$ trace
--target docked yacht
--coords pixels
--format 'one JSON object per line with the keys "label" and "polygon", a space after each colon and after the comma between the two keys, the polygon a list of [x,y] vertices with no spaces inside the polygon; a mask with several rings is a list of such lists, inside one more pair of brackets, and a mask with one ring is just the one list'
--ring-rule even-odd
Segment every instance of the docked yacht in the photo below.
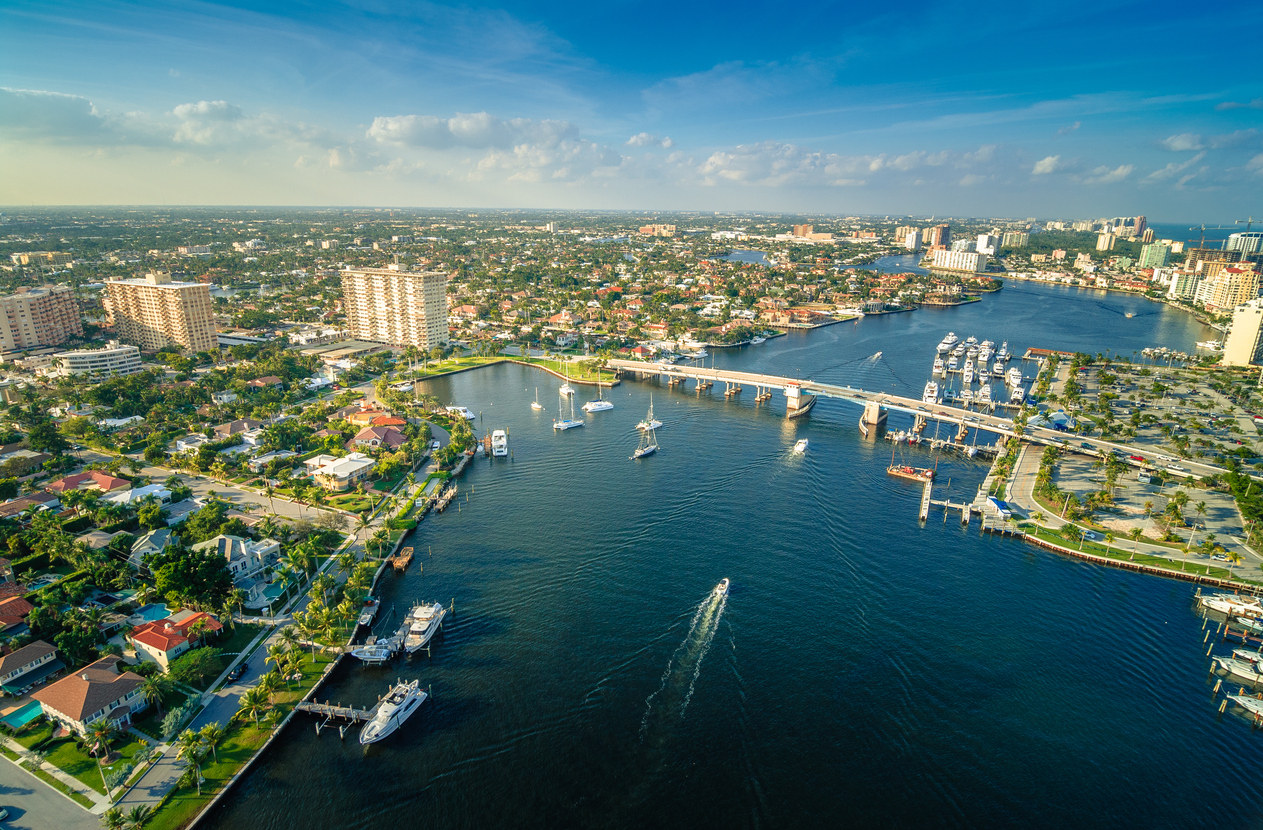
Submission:
{"label": "docked yacht", "polygon": [[1004,363],[999,360],[997,360],[993,366],[992,373],[996,378],[1003,378],[1005,373]]}
{"label": "docked yacht", "polygon": [[1015,385],[1012,389],[1010,396],[1010,403],[1015,404],[1020,404],[1024,402],[1025,398],[1025,391],[1023,387],[1019,385]]}
{"label": "docked yacht", "polygon": [[713,595],[716,597],[724,597],[728,595],[730,587],[730,582],[728,578],[724,578],[717,584],[713,590]]}
{"label": "docked yacht", "polygon": [[934,374],[942,374],[945,370],[945,365],[943,359],[940,357],[936,357],[934,361],[932,370]]}
{"label": "docked yacht", "polygon": [[984,383],[980,389],[977,402],[983,406],[991,406],[993,402],[992,399],[992,390],[989,383]]}
{"label": "docked yacht", "polygon": [[767,338],[762,336],[756,336],[751,339],[750,343],[753,345],[757,345],[761,344],[765,342]]}
{"label": "docked yacht", "polygon": [[944,338],[942,342],[948,345],[949,350],[957,344],[959,339],[955,333],[950,331]]}
{"label": "docked yacht", "polygon": [[978,354],[979,360],[982,364],[988,364],[993,353],[991,341],[986,341],[980,346]]}
{"label": "docked yacht", "polygon": [[506,457],[508,454],[508,444],[507,433],[503,430],[496,429],[492,432],[491,439],[491,449],[493,457]]}
{"label": "docked yacht", "polygon": [[972,383],[974,376],[974,364],[971,359],[966,361],[963,372],[963,381],[966,385]]}
{"label": "docked yacht", "polygon": [[997,358],[1001,361],[1008,361],[1011,357],[1007,347],[1007,341],[1003,341],[997,353]]}
{"label": "docked yacht", "polygon": [[959,364],[958,357],[954,354],[949,357],[947,365],[947,371],[952,372],[957,371]]}
{"label": "docked yacht", "polygon": [[1228,657],[1216,656],[1212,659],[1217,667],[1232,676],[1246,680],[1252,684],[1256,684],[1263,680],[1263,666],[1254,661],[1241,659],[1237,657]]}
{"label": "docked yacht", "polygon": [[1201,604],[1210,609],[1222,613],[1240,616],[1255,617],[1263,616],[1263,608],[1258,597],[1232,594],[1215,594],[1201,597]]}
{"label": "docked yacht", "polygon": [[367,664],[381,664],[386,662],[393,656],[394,651],[388,642],[377,642],[353,648],[349,653]]}
{"label": "docked yacht", "polygon": [[1245,695],[1228,695],[1227,699],[1235,703],[1249,712],[1257,718],[1263,716],[1263,701],[1258,698]]}
{"label": "docked yacht", "polygon": [[807,449],[809,443],[808,439],[804,438],[797,441],[793,448],[793,452],[800,454],[804,454]]}
{"label": "docked yacht", "polygon": [[359,736],[359,742],[364,746],[381,740],[393,733],[415,712],[428,697],[427,693],[419,689],[419,680],[414,680],[409,683],[399,682],[379,703],[373,718],[362,729]]}
{"label": "docked yacht", "polygon": [[968,407],[973,403],[974,397],[973,390],[966,388],[961,394],[960,399],[964,406]]}
{"label": "docked yacht", "polygon": [[1008,384],[1013,387],[1019,387],[1022,383],[1023,379],[1021,369],[1014,367],[1008,370],[1007,379]]}
{"label": "docked yacht", "polygon": [[408,618],[409,628],[404,640],[404,649],[411,654],[426,646],[441,626],[446,610],[440,603],[417,605],[410,613]]}
{"label": "docked yacht", "polygon": [[936,405],[939,401],[939,388],[938,383],[932,380],[926,383],[923,393],[923,402]]}
{"label": "docked yacht", "polygon": [[966,347],[973,346],[977,346],[978,342],[977,338],[971,335],[964,340]]}

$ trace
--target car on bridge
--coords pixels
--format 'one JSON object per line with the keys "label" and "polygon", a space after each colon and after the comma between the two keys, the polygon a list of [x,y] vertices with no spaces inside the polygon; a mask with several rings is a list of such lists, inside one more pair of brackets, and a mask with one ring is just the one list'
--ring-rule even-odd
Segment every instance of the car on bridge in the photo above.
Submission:
{"label": "car on bridge", "polygon": [[1145,461],[1144,457],[1137,455],[1129,455],[1128,460],[1138,463],[1144,463]]}

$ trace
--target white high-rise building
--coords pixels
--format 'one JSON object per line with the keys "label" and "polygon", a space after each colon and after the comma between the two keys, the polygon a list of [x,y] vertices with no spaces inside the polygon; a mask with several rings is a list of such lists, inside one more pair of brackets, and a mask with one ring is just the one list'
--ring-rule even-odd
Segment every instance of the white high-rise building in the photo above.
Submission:
{"label": "white high-rise building", "polygon": [[1226,250],[1239,251],[1245,254],[1256,253],[1263,249],[1263,232],[1252,232],[1236,233],[1229,235],[1226,246]]}
{"label": "white high-rise building", "polygon": [[984,271],[988,262],[988,255],[976,252],[939,249],[933,252],[933,259],[931,267],[934,269],[975,273]]}
{"label": "white high-rise building", "polygon": [[447,342],[449,338],[446,299],[447,275],[441,272],[407,272],[393,266],[385,268],[365,268],[347,269],[341,272],[343,295],[349,331],[354,338],[400,346],[410,345],[427,350]]}
{"label": "white high-rise building", "polygon": [[1259,365],[1263,360],[1263,300],[1255,299],[1235,307],[1231,326],[1224,344],[1224,352],[1221,362],[1229,366],[1240,366]]}
{"label": "white high-rise building", "polygon": [[105,348],[64,352],[53,355],[59,361],[61,371],[66,374],[101,376],[106,375],[127,375],[141,372],[143,368],[139,349],[135,346],[121,344],[117,341],[110,341]]}
{"label": "white high-rise building", "polygon": [[921,247],[921,235],[919,229],[911,229],[906,235],[903,240],[905,249],[911,251],[919,251]]}
{"label": "white high-rise building", "polygon": [[991,234],[978,235],[975,250],[979,253],[985,254],[989,256],[995,256],[1002,243],[1002,237]]}
{"label": "white high-rise building", "polygon": [[173,345],[192,352],[216,351],[218,344],[209,285],[204,283],[173,281],[167,273],[151,273],[140,279],[111,280],[106,283],[107,296],[105,301],[110,323],[114,325],[119,341],[155,351]]}

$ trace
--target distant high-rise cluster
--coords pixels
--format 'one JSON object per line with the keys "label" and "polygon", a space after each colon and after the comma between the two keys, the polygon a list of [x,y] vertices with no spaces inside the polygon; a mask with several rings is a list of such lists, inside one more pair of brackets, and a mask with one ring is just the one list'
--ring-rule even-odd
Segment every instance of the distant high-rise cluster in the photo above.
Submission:
{"label": "distant high-rise cluster", "polygon": [[1016,231],[1008,231],[1003,234],[1002,245],[1005,247],[1026,247],[1029,243],[1029,233]]}
{"label": "distant high-rise cluster", "polygon": [[639,234],[647,236],[671,238],[675,236],[676,230],[676,226],[672,224],[652,224],[639,228]]}
{"label": "distant high-rise cluster", "polygon": [[349,332],[354,338],[400,346],[413,346],[426,350],[446,343],[449,338],[446,297],[447,275],[441,272],[407,272],[394,267],[347,269],[340,273]]}

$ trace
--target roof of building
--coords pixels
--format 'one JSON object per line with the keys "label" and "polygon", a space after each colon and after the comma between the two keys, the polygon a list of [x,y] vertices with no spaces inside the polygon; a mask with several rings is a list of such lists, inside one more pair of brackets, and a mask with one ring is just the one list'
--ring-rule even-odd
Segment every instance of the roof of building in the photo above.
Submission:
{"label": "roof of building", "polygon": [[276,376],[265,376],[247,382],[246,386],[259,388],[267,386],[272,386],[279,385],[283,383],[282,379]]}
{"label": "roof of building", "polygon": [[0,675],[6,674],[57,652],[55,647],[41,640],[37,640],[25,646],[0,657]]}
{"label": "roof of building", "polygon": [[62,478],[48,484],[43,488],[50,493],[63,493],[68,491],[94,489],[106,492],[131,487],[131,482],[126,479],[116,477],[99,470],[92,470]]}
{"label": "roof of building", "polygon": [[133,553],[141,554],[151,551],[157,552],[174,543],[171,539],[172,531],[168,528],[160,528],[148,532],[135,541],[131,549]]}
{"label": "roof of building", "polygon": [[122,659],[116,656],[107,656],[32,694],[45,708],[51,709],[77,722],[83,722],[85,718],[113,704],[143,684],[143,677],[133,672],[119,669]]}
{"label": "roof of building", "polygon": [[0,505],[0,517],[5,518],[16,516],[28,510],[41,507],[60,500],[56,496],[45,493],[33,493],[27,496],[9,501]]}
{"label": "roof of building", "polygon": [[137,503],[146,498],[151,496],[161,501],[163,498],[169,499],[172,495],[170,490],[159,484],[152,484],[141,487],[108,495],[104,500],[116,503],[129,505]]}
{"label": "roof of building", "polygon": [[406,442],[406,436],[399,430],[391,426],[371,426],[363,429],[352,439],[352,444],[361,444],[376,441],[395,450]]}
{"label": "roof of building", "polygon": [[214,427],[215,433],[223,435],[232,435],[257,428],[263,426],[262,422],[251,419],[238,419]]}
{"label": "roof of building", "polygon": [[117,536],[124,535],[127,531],[118,531],[111,534],[99,529],[95,529],[76,538],[76,542],[82,542],[93,548],[104,548]]}
{"label": "roof of building", "polygon": [[132,640],[162,651],[166,653],[189,641],[188,633],[191,627],[200,620],[206,620],[206,631],[215,632],[222,629],[222,624],[212,616],[204,612],[197,612],[179,619],[173,617],[162,620],[148,622],[137,627],[129,635]]}
{"label": "roof of building", "polygon": [[376,463],[374,459],[361,453],[351,453],[345,457],[332,460],[315,470],[313,475],[338,477],[347,476],[357,472]]}
{"label": "roof of building", "polygon": [[383,415],[372,418],[371,425],[376,426],[401,426],[406,425],[407,421],[403,419],[391,416]]}

